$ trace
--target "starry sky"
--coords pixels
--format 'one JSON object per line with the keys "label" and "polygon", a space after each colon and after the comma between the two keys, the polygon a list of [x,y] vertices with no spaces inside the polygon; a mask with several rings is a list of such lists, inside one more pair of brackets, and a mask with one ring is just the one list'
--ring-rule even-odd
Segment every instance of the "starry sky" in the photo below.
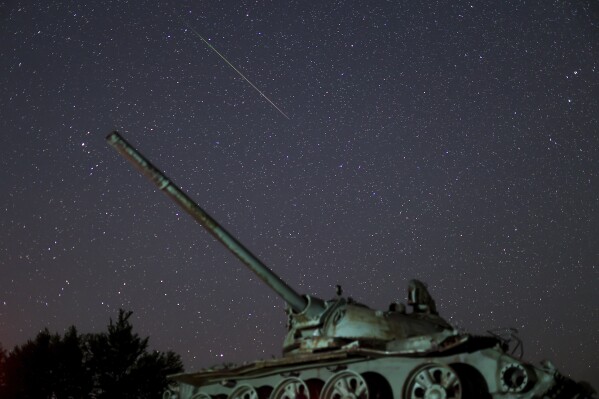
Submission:
{"label": "starry sky", "polygon": [[[383,310],[393,301],[406,301],[407,282],[414,277],[426,281],[442,316],[461,329],[475,333],[514,326],[524,342],[525,358],[535,362],[547,358],[572,377],[596,382],[599,371],[599,9],[593,1],[313,1],[51,1],[0,1],[0,343],[8,350],[46,328],[61,333],[73,323],[82,332],[102,331],[120,308],[133,311],[132,323],[140,334],[150,336],[150,347],[181,353],[188,371],[218,363],[247,361],[279,355],[285,330],[284,302],[105,143],[105,135],[116,129],[298,292],[331,299],[339,283],[347,296]],[[275,104],[287,118],[245,81],[189,28],[203,37]]]}

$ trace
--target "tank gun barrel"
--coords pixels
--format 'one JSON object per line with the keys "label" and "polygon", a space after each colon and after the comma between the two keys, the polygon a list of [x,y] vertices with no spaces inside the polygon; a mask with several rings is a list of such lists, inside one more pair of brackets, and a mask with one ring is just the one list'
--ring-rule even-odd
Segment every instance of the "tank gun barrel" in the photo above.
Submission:
{"label": "tank gun barrel", "polygon": [[134,165],[160,189],[190,215],[246,265],[261,279],[286,301],[295,312],[302,312],[307,308],[308,302],[307,298],[299,294],[289,286],[227,231],[215,220],[148,160],[123,138],[118,132],[114,131],[107,136],[108,143],[116,149],[120,154]]}

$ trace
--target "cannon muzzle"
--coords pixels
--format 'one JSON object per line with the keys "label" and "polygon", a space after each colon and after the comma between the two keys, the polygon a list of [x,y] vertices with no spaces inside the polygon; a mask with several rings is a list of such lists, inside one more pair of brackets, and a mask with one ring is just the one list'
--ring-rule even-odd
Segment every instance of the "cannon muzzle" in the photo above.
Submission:
{"label": "cannon muzzle", "polygon": [[[107,136],[107,142],[135,166],[161,190],[189,214],[238,258],[245,264],[261,279],[279,295],[284,299],[294,312],[301,312],[308,311],[309,300],[291,288],[261,261],[247,249],[234,237],[221,226],[205,211],[148,160],[124,139],[116,130]],[[318,313],[319,309],[309,309],[310,313]]]}

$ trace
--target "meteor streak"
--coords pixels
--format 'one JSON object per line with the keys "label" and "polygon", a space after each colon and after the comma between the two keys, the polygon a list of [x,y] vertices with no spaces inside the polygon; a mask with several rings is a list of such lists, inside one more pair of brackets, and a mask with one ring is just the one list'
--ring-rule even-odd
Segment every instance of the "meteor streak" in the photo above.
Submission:
{"label": "meteor streak", "polygon": [[189,24],[181,17],[176,13],[175,14],[186,27],[188,28],[200,39],[225,62],[240,76],[252,87],[267,101],[281,114],[287,119],[290,119],[286,114],[257,87],[232,64],[217,50]]}

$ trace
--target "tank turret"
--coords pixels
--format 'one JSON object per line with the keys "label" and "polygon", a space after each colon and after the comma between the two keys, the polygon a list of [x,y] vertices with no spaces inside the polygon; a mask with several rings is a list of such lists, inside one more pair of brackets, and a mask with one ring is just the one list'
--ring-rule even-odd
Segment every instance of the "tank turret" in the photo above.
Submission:
{"label": "tank turret", "polygon": [[[414,313],[408,314],[404,311],[391,310],[384,312],[374,310],[348,299],[340,297],[327,301],[308,295],[300,295],[271,270],[166,176],[130,144],[118,132],[112,132],[107,138],[108,142],[130,161],[161,190],[165,193],[207,230],[246,265],[288,304],[288,332],[283,345],[283,352],[286,356],[330,349],[336,349],[349,345],[377,350],[401,353],[408,352],[424,352],[434,350],[449,341],[454,344],[459,341],[458,334],[448,323],[438,316],[433,301],[423,283],[413,280],[410,284],[410,303],[414,308]],[[423,336],[427,336],[426,340],[419,339]]]}
{"label": "tank turret", "polygon": [[329,300],[299,294],[273,272],[149,161],[115,131],[107,135],[107,141],[156,185],[224,245],[287,303],[288,331],[283,343],[283,358],[264,361],[257,361],[243,366],[214,368],[172,376],[175,386],[164,394],[165,399],[354,399],[383,398],[414,399],[534,398],[580,399],[593,397],[590,389],[563,376],[549,362],[536,367],[522,360],[509,351],[509,342],[497,336],[475,336],[460,332],[439,316],[436,305],[425,284],[417,280],[410,281],[408,288],[408,304],[413,309],[409,313],[403,304],[392,303],[387,310],[376,310],[339,295]]}

